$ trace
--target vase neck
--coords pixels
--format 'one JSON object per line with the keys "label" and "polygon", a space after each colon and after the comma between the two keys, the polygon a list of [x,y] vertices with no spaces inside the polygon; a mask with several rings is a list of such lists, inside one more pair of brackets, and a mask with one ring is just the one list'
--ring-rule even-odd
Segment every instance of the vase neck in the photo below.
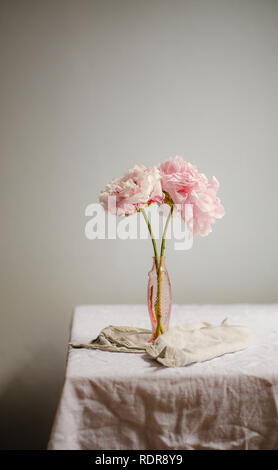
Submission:
{"label": "vase neck", "polygon": [[[162,256],[164,257],[158,259],[158,263],[162,262],[161,263],[161,267],[165,267],[165,256]],[[155,267],[155,257],[153,257],[153,267]]]}

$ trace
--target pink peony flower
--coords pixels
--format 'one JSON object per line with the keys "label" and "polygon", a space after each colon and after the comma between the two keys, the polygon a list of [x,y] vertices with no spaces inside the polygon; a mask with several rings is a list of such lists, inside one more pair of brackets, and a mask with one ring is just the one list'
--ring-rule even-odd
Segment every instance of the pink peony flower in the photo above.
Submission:
{"label": "pink peony flower", "polygon": [[182,208],[186,204],[192,204],[193,220],[185,220],[187,211],[180,211],[184,219],[187,223],[191,230],[193,221],[193,233],[205,236],[211,232],[211,225],[215,220],[224,217],[225,210],[216,194],[220,184],[214,176],[209,182],[207,178],[204,174],[198,172],[196,167],[179,156],[176,156],[160,164],[162,190],[168,194],[174,204],[180,204]]}
{"label": "pink peony flower", "polygon": [[103,205],[105,210],[109,210],[112,212],[109,202],[109,197],[114,196],[116,204],[115,211],[115,215],[130,215],[146,205],[155,202],[161,203],[165,197],[161,187],[161,180],[160,173],[157,167],[148,168],[142,165],[135,165],[132,169],[128,170],[123,177],[114,179],[108,184],[106,186],[104,190],[99,193],[99,200]]}

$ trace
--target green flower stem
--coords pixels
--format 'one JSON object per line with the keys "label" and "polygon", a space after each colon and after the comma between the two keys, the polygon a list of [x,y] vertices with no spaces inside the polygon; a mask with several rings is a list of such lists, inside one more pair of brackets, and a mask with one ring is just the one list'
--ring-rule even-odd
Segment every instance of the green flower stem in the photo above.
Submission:
{"label": "green flower stem", "polygon": [[162,264],[165,248],[165,240],[168,227],[173,211],[173,206],[171,206],[171,209],[168,215],[164,228],[161,246],[160,258],[158,263],[158,254],[156,244],[152,230],[151,225],[147,216],[144,209],[140,209],[146,222],[151,238],[154,250],[156,271],[157,273],[157,295],[155,305],[155,312],[157,324],[155,335],[155,340],[159,335],[165,333],[161,323],[161,284],[162,268]]}
{"label": "green flower stem", "polygon": [[156,244],[152,230],[151,225],[144,209],[143,208],[139,210],[142,212],[142,213],[148,227],[148,229],[150,234],[153,246],[155,258],[155,262],[157,274],[158,275],[159,264],[158,261],[158,254]]}
{"label": "green flower stem", "polygon": [[[166,221],[163,234],[161,247],[160,260],[161,260],[164,254],[165,248],[165,240],[169,223],[173,213],[173,210],[174,206],[172,205]],[[159,262],[162,263],[162,261]]]}
{"label": "green flower stem", "polygon": [[[144,209],[143,208],[139,210],[142,212],[142,213],[147,225],[151,238],[153,246],[154,252],[156,270],[157,276],[157,280],[159,277],[159,265],[158,254],[156,244],[152,230],[150,222],[148,218]],[[156,318],[157,324],[158,324],[157,300],[157,298],[154,306],[154,310]],[[160,324],[161,326],[161,321]]]}
{"label": "green flower stem", "polygon": [[172,205],[165,224],[162,240],[161,247],[160,257],[159,268],[157,278],[157,297],[155,306],[156,306],[155,310],[156,312],[157,322],[157,326],[155,334],[156,339],[159,335],[164,333],[164,331],[161,322],[161,284],[162,268],[162,264],[165,248],[165,241],[168,227],[173,211],[173,205]]}

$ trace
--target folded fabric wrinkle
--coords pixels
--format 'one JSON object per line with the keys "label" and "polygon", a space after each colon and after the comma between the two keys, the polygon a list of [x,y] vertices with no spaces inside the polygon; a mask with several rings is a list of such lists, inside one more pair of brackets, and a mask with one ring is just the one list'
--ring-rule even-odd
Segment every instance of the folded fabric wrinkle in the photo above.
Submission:
{"label": "folded fabric wrinkle", "polygon": [[88,344],[78,344],[70,343],[70,347],[77,348],[98,349],[112,352],[147,353],[155,360],[167,367],[178,367],[187,366],[194,363],[207,361],[225,354],[239,351],[248,347],[252,341],[253,334],[248,327],[236,325],[228,325],[226,317],[219,326],[215,326],[205,322],[200,322],[173,326],[165,333],[161,335],[152,343],[149,342],[151,335],[151,330],[127,326],[115,326],[111,325],[101,330],[100,334]]}

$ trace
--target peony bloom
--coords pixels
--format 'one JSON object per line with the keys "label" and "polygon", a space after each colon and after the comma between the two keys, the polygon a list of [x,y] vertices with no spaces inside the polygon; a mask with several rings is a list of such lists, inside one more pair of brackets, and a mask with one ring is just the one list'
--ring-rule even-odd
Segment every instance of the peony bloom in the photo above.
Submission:
{"label": "peony bloom", "polygon": [[[211,225],[215,220],[224,216],[225,210],[216,194],[220,184],[214,176],[209,182],[207,178],[204,174],[198,172],[196,167],[179,156],[177,156],[160,164],[162,190],[168,194],[173,203],[182,205],[187,204],[191,204],[193,216],[193,220],[185,220],[191,230],[193,221],[193,233],[205,236],[211,232]],[[181,210],[182,215],[187,213]]]}
{"label": "peony bloom", "polygon": [[108,184],[106,186],[104,190],[99,193],[99,200],[103,205],[105,210],[111,210],[109,202],[109,197],[114,196],[116,204],[115,211],[116,215],[130,215],[146,205],[155,202],[161,203],[164,199],[164,193],[162,192],[160,172],[157,167],[148,168],[142,165],[135,165],[132,169],[128,170],[123,177],[114,179]]}

